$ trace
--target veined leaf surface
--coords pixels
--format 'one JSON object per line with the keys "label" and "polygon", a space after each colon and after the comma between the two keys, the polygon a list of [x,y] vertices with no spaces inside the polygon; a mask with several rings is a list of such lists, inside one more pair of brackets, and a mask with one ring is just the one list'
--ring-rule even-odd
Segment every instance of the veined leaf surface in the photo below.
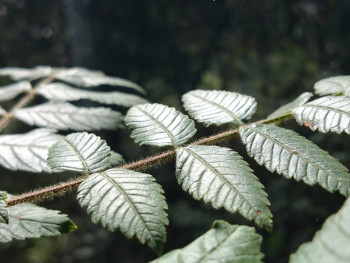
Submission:
{"label": "veined leaf surface", "polygon": [[294,100],[291,102],[282,106],[276,110],[267,117],[268,119],[273,118],[274,118],[285,115],[291,113],[292,113],[293,110],[298,107],[305,104],[313,95],[311,92],[304,92]]}
{"label": "veined leaf surface", "polygon": [[8,76],[12,79],[17,81],[20,80],[29,80],[29,81],[41,78],[46,77],[53,73],[53,69],[51,67],[47,66],[38,66],[31,69],[15,67],[9,67],[0,69],[0,75],[3,76]]}
{"label": "veined leaf surface", "polygon": [[213,262],[238,263],[242,262],[257,263],[261,262],[264,255],[260,252],[260,248],[262,240],[261,236],[255,232],[254,228],[246,226],[231,225],[224,221],[218,220],[213,223],[212,229],[207,232],[182,249],[176,249],[151,262],[154,263],[206,263]]}
{"label": "veined leaf surface", "polygon": [[125,123],[132,131],[131,136],[135,141],[136,143],[156,146],[173,146],[175,147],[183,144],[193,137],[196,132],[194,121],[174,108],[159,104],[144,104],[132,107],[128,112],[125,118]]}
{"label": "veined leaf surface", "polygon": [[206,203],[210,202],[214,208],[218,209],[223,207],[230,212],[238,212],[248,219],[253,220],[260,226],[272,231],[272,215],[268,208],[270,204],[264,191],[262,185],[247,164],[238,153],[234,152],[227,148],[215,146],[195,145],[177,149],[176,172],[178,183],[196,199],[203,199]]}
{"label": "veined leaf surface", "polygon": [[256,160],[260,165],[264,165],[269,171],[281,174],[288,178],[293,178],[299,181],[301,180],[310,185],[318,184],[330,192],[338,191],[345,196],[349,197],[350,191],[350,175],[346,167],[341,164],[334,158],[307,139],[299,135],[293,131],[272,125],[254,124],[240,128],[240,134],[243,142],[246,146],[248,154]]}
{"label": "veined leaf surface", "polygon": [[161,186],[156,183],[154,178],[150,175],[129,170],[113,168],[103,172],[92,174],[79,186],[78,193],[78,200],[81,206],[86,209],[91,216],[93,223],[101,222],[103,226],[113,231],[119,228],[124,235],[129,238],[136,236],[142,244],[147,243],[157,254],[161,253],[163,244],[166,238],[165,226],[168,222],[166,211],[167,207]]}
{"label": "veined leaf surface", "polygon": [[28,91],[32,89],[30,82],[26,81],[23,81],[1,87],[0,88],[0,101],[5,101],[10,100],[14,98],[21,93]]}
{"label": "veined leaf surface", "polygon": [[77,89],[63,83],[48,83],[48,84],[40,86],[37,91],[40,94],[50,100],[59,101],[74,101],[82,99],[86,99],[106,104],[123,106],[126,107],[130,107],[138,104],[142,104],[147,102],[147,100],[139,96],[116,91],[112,92],[102,92],[92,91]]}
{"label": "veined leaf surface", "polygon": [[182,99],[184,103],[184,107],[195,120],[202,123],[206,126],[215,125],[219,125],[229,123],[242,124],[242,120],[250,119],[255,112],[257,107],[257,104],[254,98],[234,92],[211,90],[213,91],[203,90],[194,90],[183,95]]}
{"label": "veined leaf surface", "polygon": [[4,223],[7,224],[9,220],[8,212],[6,207],[7,205],[6,198],[6,193],[1,191],[0,192],[0,223]]}
{"label": "veined leaf surface", "polygon": [[331,132],[340,133],[345,132],[350,134],[350,97],[344,96],[328,96],[317,99],[297,108],[293,112],[294,116],[300,125],[304,125],[303,124],[313,130],[318,130],[324,133],[331,131]]}
{"label": "veined leaf surface", "polygon": [[69,103],[49,102],[36,106],[19,109],[14,114],[16,118],[30,125],[36,125],[36,126],[52,128],[63,130],[84,130],[88,131],[93,130],[109,129],[113,130],[116,129],[122,125],[122,115],[118,112],[110,110],[112,109],[102,107],[96,108],[91,108],[77,107]]}
{"label": "veined leaf surface", "polygon": [[81,172],[87,174],[100,171],[110,166],[111,149],[106,142],[99,137],[93,134],[89,134],[85,132],[77,133],[70,134],[65,137],[54,144],[49,150],[47,163],[53,171],[67,170]]}
{"label": "veined leaf surface", "polygon": [[51,171],[46,162],[49,148],[55,143],[63,137],[55,133],[55,130],[49,129],[36,129],[24,134],[4,135],[0,135],[0,165],[11,170],[20,170],[32,172],[51,172]]}
{"label": "veined leaf surface", "polygon": [[42,236],[55,236],[75,230],[78,227],[64,214],[60,214],[60,212],[55,210],[50,210],[42,207],[27,203],[23,203],[14,206],[8,207],[9,219],[9,224],[0,223],[0,243],[6,243],[15,239],[20,240],[28,238],[38,238]]}
{"label": "veined leaf surface", "polygon": [[343,76],[338,76],[327,78],[321,80],[316,82],[314,86],[315,92],[317,94],[323,96],[323,95],[327,95],[339,93],[344,93],[349,90],[350,90],[350,77],[349,75],[345,75]]}
{"label": "veined leaf surface", "polygon": [[328,263],[333,262],[342,263],[346,263],[350,262],[350,249],[349,251],[350,243],[350,200],[349,198],[338,212],[327,219],[320,230],[316,233],[312,241],[301,245],[295,253],[291,255],[290,263]]}
{"label": "veined leaf surface", "polygon": [[85,88],[103,85],[121,86],[127,88],[133,89],[138,91],[142,93],[145,93],[143,89],[138,85],[130,81],[121,78],[106,76],[102,71],[90,70],[83,68],[77,67],[67,69],[58,71],[55,75],[55,79],[58,79],[80,87],[87,87]]}

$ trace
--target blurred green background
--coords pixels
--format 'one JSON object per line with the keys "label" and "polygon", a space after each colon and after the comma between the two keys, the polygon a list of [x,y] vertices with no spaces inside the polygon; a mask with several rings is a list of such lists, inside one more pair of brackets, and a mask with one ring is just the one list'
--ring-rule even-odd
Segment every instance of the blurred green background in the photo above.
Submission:
{"label": "blurred green background", "polygon": [[[350,1],[332,0],[274,0],[255,1],[221,0],[166,1],[74,0],[0,0],[0,67],[33,67],[37,65],[48,65],[60,67],[80,66],[103,71],[107,74],[132,80],[144,87],[150,101],[170,105],[182,110],[181,94],[193,89],[221,89],[235,91],[255,97],[258,103],[258,111],[253,119],[262,119],[276,108],[293,99],[304,91],[311,91],[314,82],[324,77],[349,74],[350,68]],[[128,240],[118,232],[112,233],[91,222],[88,215],[79,206],[73,194],[44,203],[46,207],[57,209],[69,215],[79,228],[75,232],[58,237],[15,242],[0,246],[0,261],[13,263],[66,262],[146,262],[156,257],[147,247],[141,245],[134,239]],[[310,187],[268,172],[254,163],[246,154],[239,138],[234,138],[223,145],[233,148],[244,156],[264,185],[271,201],[271,209],[274,215],[274,231],[270,233],[258,228],[264,239],[262,247],[266,262],[287,262],[290,254],[303,242],[310,240],[328,216],[337,211],[345,199],[339,195],[329,193],[319,187]],[[206,231],[215,219],[224,219],[234,224],[253,224],[236,215],[213,209],[209,206],[194,200],[177,185],[174,173],[174,161],[149,171],[164,188],[169,207],[168,241],[165,246],[165,252],[185,245]],[[22,173],[12,173],[0,167],[1,189],[13,193],[19,193],[63,180],[72,175],[54,175]],[[343,135],[313,133],[291,121],[283,127],[292,128],[316,143],[350,168],[349,136]],[[133,143],[126,128],[115,132],[98,132],[112,148],[123,155],[128,162],[158,152],[150,147],[140,147]],[[26,132],[30,127],[14,121],[5,132]],[[206,128],[198,124],[198,137],[219,132],[219,128]],[[8,84],[8,79],[1,78],[0,84]]]}

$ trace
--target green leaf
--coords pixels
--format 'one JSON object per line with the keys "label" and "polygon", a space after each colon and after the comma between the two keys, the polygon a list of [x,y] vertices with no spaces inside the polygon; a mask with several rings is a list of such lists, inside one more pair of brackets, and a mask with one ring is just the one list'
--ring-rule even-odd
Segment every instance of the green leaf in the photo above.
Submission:
{"label": "green leaf", "polygon": [[250,119],[256,110],[257,104],[254,98],[234,92],[211,90],[213,91],[201,90],[194,90],[183,95],[182,99],[184,103],[184,107],[195,120],[202,123],[206,126],[215,125],[219,125],[227,123],[242,124],[242,120]]}
{"label": "green leaf", "polygon": [[294,116],[300,125],[304,125],[303,124],[313,130],[318,130],[324,133],[331,131],[331,132],[340,133],[345,132],[350,135],[350,97],[344,96],[326,96],[310,102],[300,107],[296,108],[293,112]]}
{"label": "green leaf", "polygon": [[314,86],[315,92],[317,94],[322,96],[325,95],[340,93],[344,93],[349,90],[350,90],[350,77],[349,75],[347,76],[338,76],[327,78],[321,80],[316,82]]}
{"label": "green leaf", "polygon": [[182,249],[176,249],[151,262],[154,263],[207,263],[212,262],[239,263],[243,262],[256,263],[262,262],[264,255],[260,252],[260,248],[262,240],[261,236],[255,232],[254,228],[246,226],[232,225],[222,220],[218,220],[213,223],[212,229],[207,232]]}
{"label": "green leaf", "polygon": [[248,154],[253,157],[260,165],[264,165],[269,171],[281,174],[288,178],[293,178],[299,181],[301,180],[310,185],[318,184],[330,192],[338,191],[345,196],[349,196],[350,192],[350,175],[345,167],[334,158],[307,139],[290,130],[272,125],[253,124],[249,126],[240,127],[240,134],[243,142],[246,146]]}
{"label": "green leaf", "polygon": [[30,81],[41,78],[46,77],[53,73],[53,69],[51,67],[47,66],[38,66],[31,69],[22,68],[14,67],[9,67],[0,69],[0,75],[3,76],[8,76],[12,79],[16,81],[21,80],[28,80]]}
{"label": "green leaf", "polygon": [[350,262],[350,249],[349,251],[350,243],[350,200],[349,198],[338,212],[327,219],[320,230],[316,233],[312,241],[301,245],[297,251],[290,256],[290,263],[328,263],[332,262],[341,263],[346,263]]}
{"label": "green leaf", "polygon": [[50,129],[36,129],[24,134],[4,135],[0,135],[0,165],[11,170],[20,170],[39,173],[43,171],[47,172],[51,172],[51,171],[46,162],[49,148],[55,143],[63,137],[54,133],[57,131]]}
{"label": "green leaf", "polygon": [[110,162],[111,166],[117,166],[122,164],[126,162],[125,161],[122,156],[118,153],[114,151],[111,151],[111,153]]}
{"label": "green leaf", "polygon": [[86,99],[94,101],[105,104],[116,105],[127,107],[130,107],[138,104],[142,104],[147,102],[147,100],[139,96],[131,94],[124,93],[116,91],[112,92],[104,92],[90,91],[79,89],[77,89],[63,83],[50,83],[45,85],[41,85],[37,90],[38,94],[39,94],[50,100],[59,101],[74,101],[82,99]]}
{"label": "green leaf", "polygon": [[144,104],[132,107],[128,112],[125,118],[125,123],[132,131],[131,136],[135,141],[141,145],[145,144],[155,146],[172,146],[176,147],[185,143],[195,135],[196,131],[194,121],[190,119],[187,115],[185,115],[171,107],[159,104]]}
{"label": "green leaf", "polygon": [[19,109],[15,111],[15,117],[20,120],[28,124],[43,127],[53,128],[61,130],[73,130],[84,131],[107,129],[115,130],[122,125],[122,116],[120,113],[104,107],[92,108],[76,107],[69,103],[49,102],[36,106]]}
{"label": "green leaf", "polygon": [[73,133],[68,135],[61,140],[55,143],[49,150],[47,162],[49,167],[54,171],[67,170],[81,172],[87,174],[100,171],[110,166],[111,149],[106,142],[96,135],[84,132],[82,133]]}
{"label": "green leaf", "polygon": [[275,118],[288,114],[292,113],[293,110],[299,106],[303,105],[314,95],[310,92],[304,92],[294,100],[291,102],[282,106],[276,110],[267,117],[269,119]]}
{"label": "green leaf", "polygon": [[0,223],[4,223],[7,224],[9,220],[8,212],[6,206],[7,206],[7,202],[6,201],[7,197],[5,192],[0,191]]}
{"label": "green leaf", "polygon": [[91,175],[79,186],[78,193],[78,200],[81,206],[86,209],[91,216],[94,223],[101,222],[104,227],[113,231],[119,228],[122,233],[128,238],[136,236],[142,244],[147,243],[158,255],[162,250],[162,246],[166,239],[166,232],[165,227],[168,223],[167,215],[165,211],[167,207],[161,186],[157,184],[151,175],[123,169],[118,169],[114,168],[104,172],[96,173]]}
{"label": "green leaf", "polygon": [[102,85],[120,86],[132,89],[144,94],[145,92],[140,86],[130,81],[120,78],[115,77],[107,76],[101,71],[92,70],[88,70],[84,68],[78,67],[66,69],[64,70],[60,70],[55,74],[55,78],[80,87],[86,87],[84,88],[94,87]]}
{"label": "green leaf", "polygon": [[22,81],[16,83],[1,87],[0,88],[0,101],[5,101],[10,100],[14,98],[18,95],[24,92],[28,91],[32,89],[30,82],[26,81]]}
{"label": "green leaf", "polygon": [[218,209],[223,207],[228,211],[233,213],[237,211],[246,218],[250,220],[254,220],[259,226],[272,230],[272,215],[267,206],[270,205],[262,185],[247,164],[238,153],[234,152],[227,148],[215,146],[207,146],[195,145],[177,149],[176,172],[178,183],[196,199],[203,199],[206,203],[210,202],[214,208]]}
{"label": "green leaf", "polygon": [[25,203],[14,206],[8,207],[9,219],[9,224],[0,223],[0,243],[4,243],[9,242],[15,239],[20,240],[28,238],[38,238],[42,236],[55,236],[75,230],[77,228],[73,222],[64,214],[60,214],[60,212],[55,210],[51,210],[28,203]]}

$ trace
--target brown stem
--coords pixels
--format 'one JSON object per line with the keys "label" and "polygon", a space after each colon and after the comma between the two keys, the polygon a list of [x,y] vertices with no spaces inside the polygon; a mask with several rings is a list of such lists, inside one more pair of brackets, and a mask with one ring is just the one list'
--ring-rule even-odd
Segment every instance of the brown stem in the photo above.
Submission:
{"label": "brown stem", "polygon": [[27,94],[20,100],[14,105],[8,113],[4,115],[0,121],[0,132],[7,127],[11,120],[13,120],[15,111],[28,105],[37,95],[36,91],[38,87],[39,87],[44,84],[46,84],[52,81],[53,80],[53,76],[51,76],[44,79],[34,86],[34,88],[27,92]]}
{"label": "brown stem", "polygon": [[[21,203],[28,202],[37,202],[52,198],[56,196],[61,195],[69,191],[75,190],[85,179],[87,177],[79,177],[79,178],[64,182],[27,193],[22,194],[15,197],[7,201],[7,206],[13,206]],[[118,168],[133,170],[143,170],[156,164],[167,160],[176,155],[176,148],[163,153],[140,160],[136,162],[131,163],[120,166]],[[220,142],[229,138],[238,132],[238,129],[233,129],[209,137],[203,138],[190,144],[191,145],[214,144]],[[256,123],[263,123],[267,124],[276,121],[284,120],[288,119],[293,115],[287,114],[280,117],[261,120]]]}

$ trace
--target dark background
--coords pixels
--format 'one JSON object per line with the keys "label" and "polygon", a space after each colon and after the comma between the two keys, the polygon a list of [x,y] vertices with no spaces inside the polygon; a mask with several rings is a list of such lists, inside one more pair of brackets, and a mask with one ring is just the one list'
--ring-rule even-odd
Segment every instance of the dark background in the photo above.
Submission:
{"label": "dark background", "polygon": [[[147,97],[150,101],[166,104],[182,110],[181,94],[194,89],[221,89],[239,92],[255,97],[258,103],[258,110],[254,118],[261,119],[279,106],[291,100],[304,91],[312,91],[313,83],[324,77],[350,74],[350,1],[332,0],[229,1],[215,0],[172,1],[44,0],[0,0],[0,67],[33,67],[37,65],[48,65],[62,67],[80,66],[101,70],[110,75],[129,79],[141,85],[147,92]],[[67,213],[79,227],[75,232],[58,237],[14,242],[10,244],[0,245],[0,257],[2,262],[100,262],[144,262],[156,258],[148,247],[140,245],[136,239],[128,240],[118,232],[112,233],[91,222],[85,212],[79,207],[73,193],[62,198],[46,202],[44,206]],[[264,239],[262,247],[266,262],[287,262],[289,255],[303,242],[310,240],[328,216],[338,210],[345,199],[339,195],[329,193],[319,187],[310,187],[268,172],[255,164],[253,160],[247,157],[240,141],[235,138],[224,144],[242,153],[266,188],[274,217],[274,231],[270,233],[258,228]],[[174,174],[174,162],[149,171],[164,188],[169,207],[168,241],[165,245],[165,252],[184,246],[207,230],[215,219],[224,219],[234,224],[255,225],[244,220],[241,216],[215,210],[199,201],[194,200],[177,185]],[[13,193],[19,193],[66,179],[67,175],[48,175],[24,173],[12,173],[0,167],[1,189]],[[314,133],[291,121],[283,127],[292,128],[310,139],[349,167],[349,136],[343,135]],[[107,140],[110,146],[124,156],[127,161],[133,161],[158,151],[149,147],[139,147],[128,138],[129,132],[125,129],[114,132],[96,133]],[[13,122],[5,132],[24,132],[30,128],[18,122]],[[219,132],[218,128],[206,129],[198,124],[198,137]],[[0,84],[7,84],[9,79],[0,79]]]}

